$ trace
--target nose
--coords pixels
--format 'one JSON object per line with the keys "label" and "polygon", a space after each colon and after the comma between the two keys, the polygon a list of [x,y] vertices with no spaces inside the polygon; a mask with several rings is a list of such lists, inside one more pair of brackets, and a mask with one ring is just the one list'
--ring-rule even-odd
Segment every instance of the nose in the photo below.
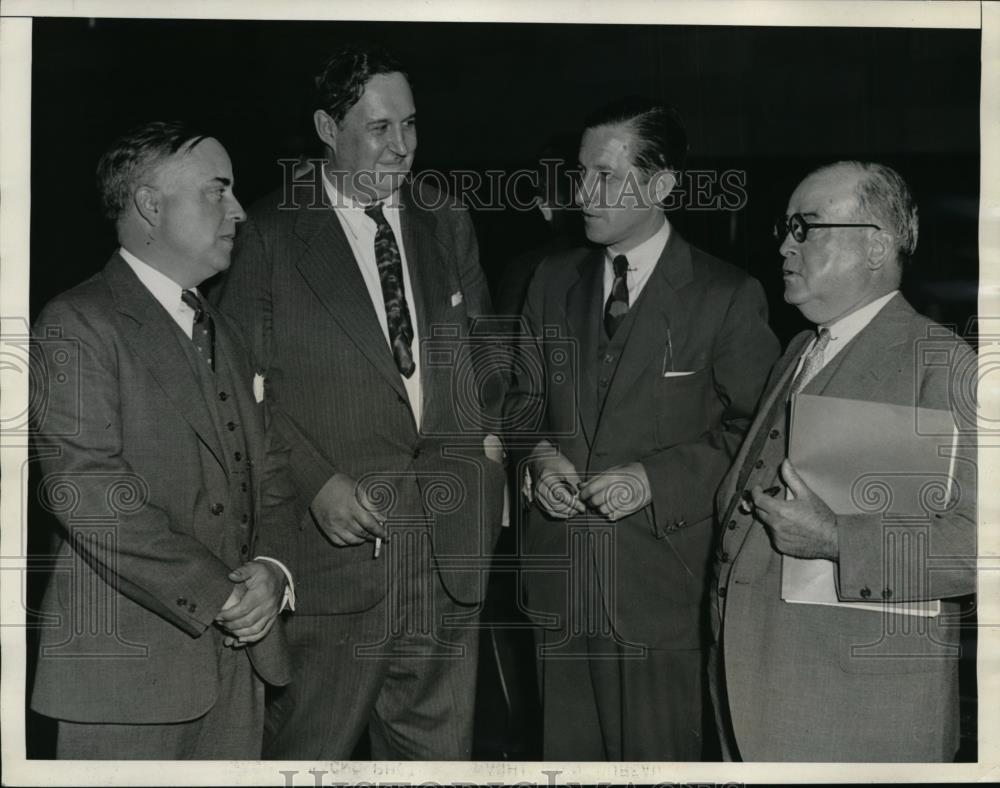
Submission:
{"label": "nose", "polygon": [[787,258],[798,253],[798,242],[793,237],[789,231],[785,236],[779,248],[779,253],[785,258]]}
{"label": "nose", "polygon": [[596,176],[590,176],[584,175],[579,178],[574,193],[575,204],[581,208],[587,208],[594,198],[594,189],[593,185]]}
{"label": "nose", "polygon": [[236,197],[233,194],[230,198],[230,204],[226,216],[236,222],[242,222],[246,220],[246,214],[242,206]]}
{"label": "nose", "polygon": [[392,152],[398,156],[403,157],[407,156],[415,145],[415,132],[405,129],[400,125],[395,125],[389,143],[389,147]]}

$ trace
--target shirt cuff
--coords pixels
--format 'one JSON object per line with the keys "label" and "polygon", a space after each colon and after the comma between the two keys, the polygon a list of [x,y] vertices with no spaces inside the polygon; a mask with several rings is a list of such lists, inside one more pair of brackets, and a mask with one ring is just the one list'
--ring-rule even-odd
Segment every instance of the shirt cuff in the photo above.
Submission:
{"label": "shirt cuff", "polygon": [[255,556],[254,560],[269,562],[279,567],[285,575],[287,581],[281,606],[279,613],[287,610],[295,611],[295,594],[294,585],[291,573],[285,565],[277,559],[265,556]]}

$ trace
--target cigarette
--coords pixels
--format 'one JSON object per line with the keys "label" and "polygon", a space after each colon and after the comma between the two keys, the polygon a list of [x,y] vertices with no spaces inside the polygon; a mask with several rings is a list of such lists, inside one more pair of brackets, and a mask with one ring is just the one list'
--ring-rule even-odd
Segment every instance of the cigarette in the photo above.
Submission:
{"label": "cigarette", "polygon": [[376,537],[374,545],[373,560],[378,559],[380,554],[382,543],[382,537]]}
{"label": "cigarette", "polygon": [[763,493],[771,497],[775,496],[783,489],[779,486],[773,486],[763,490]]}

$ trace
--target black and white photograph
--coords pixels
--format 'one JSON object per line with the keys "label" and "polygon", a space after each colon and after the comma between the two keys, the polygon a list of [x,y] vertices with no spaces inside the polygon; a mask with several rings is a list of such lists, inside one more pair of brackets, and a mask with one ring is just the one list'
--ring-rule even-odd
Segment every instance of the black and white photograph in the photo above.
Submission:
{"label": "black and white photograph", "polygon": [[11,1],[0,8],[0,189],[2,445],[3,784],[545,785],[984,780],[996,764],[996,602],[995,349],[1000,99],[1000,4],[989,2],[544,2],[539,4]]}

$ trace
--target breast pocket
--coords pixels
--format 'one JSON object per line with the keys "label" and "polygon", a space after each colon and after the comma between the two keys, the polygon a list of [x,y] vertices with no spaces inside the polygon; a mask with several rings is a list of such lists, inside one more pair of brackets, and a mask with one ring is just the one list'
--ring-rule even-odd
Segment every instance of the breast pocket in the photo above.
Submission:
{"label": "breast pocket", "polygon": [[711,368],[703,368],[698,370],[673,372],[660,375],[654,384],[654,399],[655,437],[658,445],[664,447],[696,439],[708,428],[707,419],[709,399],[713,396]]}

